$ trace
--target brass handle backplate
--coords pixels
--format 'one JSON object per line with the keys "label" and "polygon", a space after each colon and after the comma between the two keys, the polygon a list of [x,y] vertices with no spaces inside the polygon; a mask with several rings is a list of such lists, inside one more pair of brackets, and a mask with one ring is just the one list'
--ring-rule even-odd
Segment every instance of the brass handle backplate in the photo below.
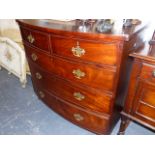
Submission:
{"label": "brass handle backplate", "polygon": [[80,47],[79,43],[78,41],[76,47],[72,47],[71,52],[72,50],[73,55],[77,57],[80,57],[85,54],[85,50]]}
{"label": "brass handle backplate", "polygon": [[40,80],[41,78],[42,80],[42,75],[41,74],[37,72],[36,74],[36,78]]}
{"label": "brass handle backplate", "polygon": [[45,94],[41,91],[39,91],[39,96],[42,98],[46,97],[45,96]]}
{"label": "brass handle backplate", "polygon": [[86,98],[85,97],[85,96],[79,92],[74,92],[73,95],[76,100],[81,101]]}
{"label": "brass handle backplate", "polygon": [[30,43],[34,43],[35,40],[33,36],[31,35],[33,34],[29,34],[27,37],[27,38]]}
{"label": "brass handle backplate", "polygon": [[32,60],[35,61],[38,59],[37,55],[34,53],[32,53],[31,56]]}
{"label": "brass handle backplate", "polygon": [[74,113],[76,114],[73,114],[74,118],[78,121],[83,121],[84,119],[85,118],[78,113]]}
{"label": "brass handle backplate", "polygon": [[75,70],[72,71],[72,72],[74,76],[78,79],[82,79],[80,78],[85,77],[86,74],[79,69]]}
{"label": "brass handle backplate", "polygon": [[154,78],[155,76],[155,70],[153,70],[152,75]]}

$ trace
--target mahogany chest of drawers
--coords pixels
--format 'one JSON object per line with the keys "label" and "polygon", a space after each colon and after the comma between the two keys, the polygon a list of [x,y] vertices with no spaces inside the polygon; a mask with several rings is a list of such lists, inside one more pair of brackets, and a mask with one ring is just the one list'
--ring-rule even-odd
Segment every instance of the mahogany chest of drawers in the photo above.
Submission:
{"label": "mahogany chest of drawers", "polygon": [[122,112],[120,129],[118,134],[124,134],[127,127],[131,119],[132,120],[144,126],[155,131],[155,42],[154,37],[155,39],[155,34],[154,32],[153,39],[150,43],[152,44],[150,46],[148,41],[147,43],[146,41],[145,47],[138,52],[136,52],[129,55],[133,58],[133,64],[130,79],[127,95],[125,100],[125,104]]}
{"label": "mahogany chest of drawers", "polygon": [[95,24],[90,26],[86,32],[80,32],[77,21],[67,22],[63,22],[51,20],[50,21],[42,20],[16,20],[19,24],[32,76],[32,80],[34,89],[39,98],[52,109],[65,118],[79,126],[98,134],[109,134],[113,128],[120,116],[119,113],[121,109],[121,102],[125,88],[124,84],[127,73],[126,68],[128,60],[128,55],[131,51],[136,50],[142,46],[141,35],[143,31],[144,27],[141,25],[131,30],[123,30],[119,33],[115,30],[109,34],[101,34],[95,31]]}

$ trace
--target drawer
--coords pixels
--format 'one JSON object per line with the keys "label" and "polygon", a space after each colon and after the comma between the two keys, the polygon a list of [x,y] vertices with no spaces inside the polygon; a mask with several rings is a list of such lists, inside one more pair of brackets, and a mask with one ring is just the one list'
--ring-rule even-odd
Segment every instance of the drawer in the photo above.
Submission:
{"label": "drawer", "polygon": [[70,61],[56,57],[51,58],[51,57],[45,54],[44,54],[38,50],[37,50],[25,45],[26,52],[28,59],[29,60],[33,61],[36,64],[47,71],[60,76],[66,79],[79,83],[90,86],[95,88],[104,90],[109,91],[113,91],[113,89],[115,81],[116,73],[115,69],[104,68],[100,67],[96,67],[93,65],[88,65],[72,61]]}
{"label": "drawer", "polygon": [[41,51],[34,48],[30,47],[26,45],[24,45],[26,51],[26,55],[28,59],[28,61],[30,60],[36,64],[37,65],[48,71],[51,71],[51,69],[50,69],[52,65],[52,60],[51,56],[48,55],[42,52]]}
{"label": "drawer", "polygon": [[108,134],[109,121],[109,117],[107,117],[103,115],[95,115],[95,113],[92,113],[87,111],[83,109],[68,103],[62,100],[60,100],[54,96],[55,95],[50,94],[43,89],[36,86],[34,87],[39,97],[51,108],[56,112],[60,114],[60,115],[74,123],[79,126],[87,129],[93,132],[100,134]]}
{"label": "drawer", "polygon": [[155,83],[155,65],[151,65],[144,63],[143,62],[142,69],[140,75],[141,78],[144,79],[145,79],[153,83],[154,85]]}
{"label": "drawer", "polygon": [[72,61],[70,61],[63,59],[55,57],[53,58],[52,67],[52,72],[66,79],[68,79],[74,82],[76,82],[82,84],[87,85],[94,88],[109,91],[113,91],[114,86],[116,77],[116,70],[114,69],[106,68],[96,67],[93,65],[88,65]]}
{"label": "drawer", "polygon": [[82,87],[76,85],[76,84],[68,82],[56,77],[50,75],[49,73],[45,72],[38,68],[34,67],[33,68],[31,64],[30,67],[32,75],[33,80],[37,83],[36,84],[41,86],[44,88],[49,92],[50,92],[63,99],[70,102],[82,107],[87,108],[87,109],[99,112],[109,113],[111,112],[112,96],[108,94],[101,92],[95,90],[90,88],[91,89],[86,89]]}
{"label": "drawer", "polygon": [[136,96],[134,100],[133,112],[135,116],[143,120],[146,120],[147,122],[151,122],[150,124],[154,123],[155,126],[155,86],[151,85],[146,82],[140,80],[135,96]]}
{"label": "drawer", "polygon": [[117,63],[117,59],[119,51],[116,43],[110,43],[112,42],[106,43],[98,43],[90,41],[86,41],[78,39],[71,39],[58,37],[52,36],[52,41],[53,53],[56,55],[73,58],[81,60],[87,61],[104,64],[109,65],[116,65]]}
{"label": "drawer", "polygon": [[145,118],[148,119],[152,118],[150,119],[155,121],[155,107],[153,108],[144,103],[141,103],[136,113],[139,115],[140,115]]}
{"label": "drawer", "polygon": [[30,45],[34,47],[36,47],[42,50],[45,50],[43,51],[49,53],[50,51],[50,45],[49,47],[50,43],[50,38],[48,34],[41,32],[33,30],[32,30],[25,28],[21,27],[21,32],[23,40]]}

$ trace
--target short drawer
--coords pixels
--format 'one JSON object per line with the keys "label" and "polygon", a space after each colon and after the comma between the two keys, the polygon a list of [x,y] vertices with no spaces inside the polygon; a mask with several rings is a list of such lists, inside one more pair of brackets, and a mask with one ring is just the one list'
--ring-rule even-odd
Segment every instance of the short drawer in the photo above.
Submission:
{"label": "short drawer", "polygon": [[82,87],[76,85],[76,84],[68,82],[59,78],[52,76],[48,73],[43,71],[37,67],[37,68],[31,65],[30,66],[33,80],[39,85],[46,89],[49,93],[50,92],[63,99],[79,106],[95,111],[103,113],[108,113],[108,115],[111,111],[112,101],[112,96],[108,94],[89,88],[90,89],[86,89]]}
{"label": "short drawer", "polygon": [[28,61],[30,60],[36,64],[37,65],[48,71],[51,71],[51,69],[50,69],[52,64],[52,60],[51,56],[44,53],[39,50],[36,49],[28,46],[26,45],[24,45],[26,51],[26,55],[28,59]]}
{"label": "short drawer", "polygon": [[93,65],[88,65],[80,63],[74,62],[75,61],[70,61],[56,57],[53,58],[52,67],[52,72],[64,78],[72,81],[81,84],[87,85],[94,88],[109,91],[113,91],[115,84],[116,74],[116,70],[114,69],[98,67],[96,67]]}
{"label": "short drawer", "polygon": [[92,113],[74,105],[70,104],[69,103],[62,100],[60,100],[54,96],[55,95],[50,94],[43,89],[36,86],[35,87],[36,91],[39,97],[51,108],[65,118],[76,124],[93,132],[100,134],[108,134],[109,121],[109,117],[102,115],[95,115],[95,113]]}
{"label": "short drawer", "polygon": [[52,36],[52,41],[53,53],[56,55],[64,56],[66,57],[73,58],[81,60],[87,61],[104,64],[109,65],[116,65],[117,63],[117,59],[119,51],[117,43],[110,43],[112,42],[106,43],[98,43],[90,41],[86,41],[78,39],[71,39],[58,37]]}
{"label": "short drawer", "polygon": [[21,32],[23,40],[30,45],[34,47],[36,47],[42,50],[45,50],[43,51],[49,53],[50,51],[50,38],[48,34],[41,32],[25,28],[21,27]]}
{"label": "short drawer", "polygon": [[140,75],[141,78],[144,79],[148,80],[154,84],[155,84],[155,65],[151,65],[149,64],[143,63],[142,69]]}

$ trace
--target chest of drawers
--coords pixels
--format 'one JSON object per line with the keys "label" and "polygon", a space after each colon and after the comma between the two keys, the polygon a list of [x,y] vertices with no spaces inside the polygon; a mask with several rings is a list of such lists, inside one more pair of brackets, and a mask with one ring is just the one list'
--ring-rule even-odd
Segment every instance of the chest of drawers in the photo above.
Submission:
{"label": "chest of drawers", "polygon": [[121,34],[115,34],[114,32],[110,34],[99,34],[94,29],[95,26],[90,28],[88,32],[79,32],[78,25],[75,20],[69,23],[54,21],[28,20],[18,20],[30,68],[32,75],[32,80],[34,89],[39,98],[52,109],[65,118],[79,126],[98,134],[109,134],[119,118],[119,114],[121,107],[121,102],[124,90],[124,86],[123,82],[126,78],[126,63],[128,60],[128,55],[131,51],[131,49],[136,50],[144,44],[137,44],[140,46],[135,46],[135,38],[139,38],[142,31],[145,28],[141,25],[129,34]]}
{"label": "chest of drawers", "polygon": [[155,44],[149,45],[147,41],[144,49],[143,49],[139,52],[130,54],[133,59],[133,64],[130,79],[127,96],[126,95],[125,104],[123,110],[121,113],[122,115],[122,119],[119,131],[118,135],[119,134],[124,134],[127,127],[131,119],[132,120],[144,126],[155,131],[155,48]]}

